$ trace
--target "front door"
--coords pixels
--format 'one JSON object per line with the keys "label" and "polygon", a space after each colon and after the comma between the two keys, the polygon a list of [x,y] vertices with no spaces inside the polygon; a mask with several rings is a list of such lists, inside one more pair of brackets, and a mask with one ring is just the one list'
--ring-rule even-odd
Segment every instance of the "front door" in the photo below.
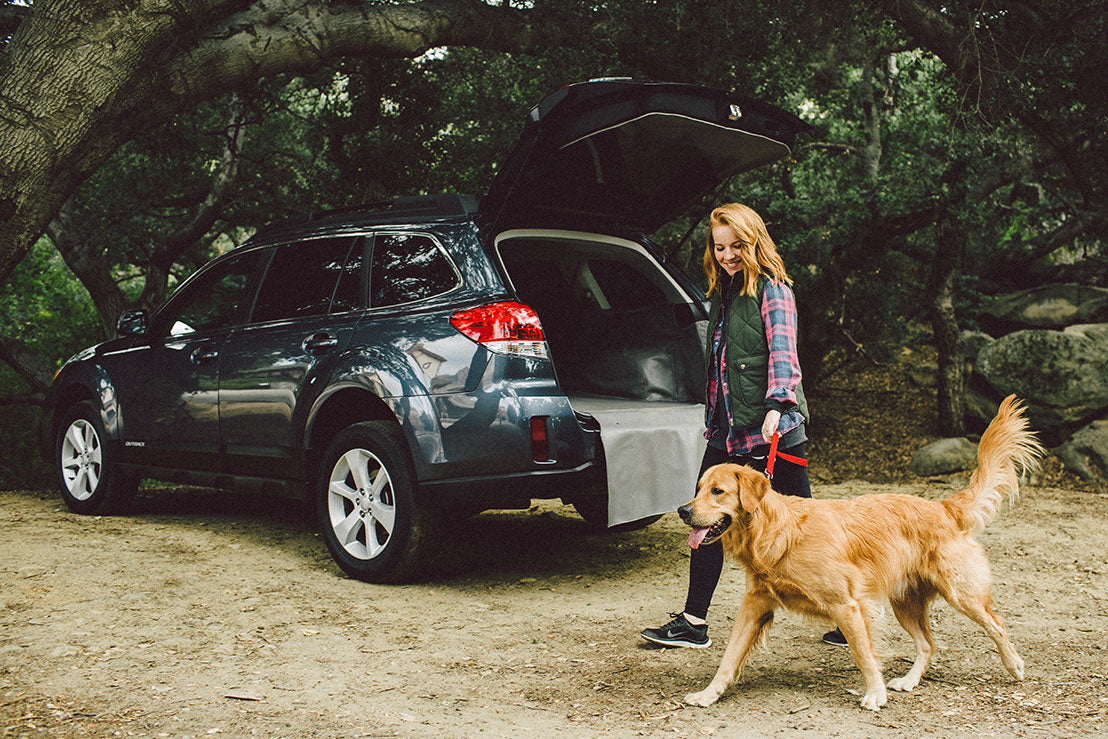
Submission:
{"label": "front door", "polygon": [[131,348],[103,358],[109,373],[115,379],[125,457],[131,461],[157,466],[215,469],[218,464],[220,445],[218,398],[220,364],[223,348],[250,295],[253,278],[265,252],[255,250],[222,260],[186,284],[154,318],[148,339]]}

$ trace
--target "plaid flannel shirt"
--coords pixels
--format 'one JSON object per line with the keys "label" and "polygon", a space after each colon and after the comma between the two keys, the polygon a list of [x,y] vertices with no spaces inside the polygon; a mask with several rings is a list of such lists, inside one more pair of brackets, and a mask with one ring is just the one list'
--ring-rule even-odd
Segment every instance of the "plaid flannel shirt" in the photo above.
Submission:
{"label": "plaid flannel shirt", "polygon": [[[803,417],[798,410],[795,392],[801,380],[801,374],[796,345],[798,324],[794,295],[789,285],[769,280],[764,289],[760,309],[769,349],[766,409],[792,409],[782,413],[777,432],[783,436],[803,423]],[[732,456],[748,454],[757,447],[768,445],[761,434],[761,423],[744,429],[736,429],[730,425],[731,416],[723,336],[723,323],[726,311],[721,311],[713,336],[713,366],[708,389],[708,410],[709,426],[704,435],[709,440],[714,432],[710,421],[716,417],[715,404],[721,396],[724,400],[724,407],[730,428],[727,440],[727,453]]]}

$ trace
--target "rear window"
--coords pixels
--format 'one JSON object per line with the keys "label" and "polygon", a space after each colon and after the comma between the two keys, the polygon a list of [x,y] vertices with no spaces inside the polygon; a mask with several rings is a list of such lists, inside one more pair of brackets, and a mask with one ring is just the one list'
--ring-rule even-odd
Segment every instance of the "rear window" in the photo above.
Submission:
{"label": "rear window", "polygon": [[420,234],[378,234],[374,240],[371,274],[371,294],[370,307],[376,308],[410,303],[445,293],[455,288],[459,283],[459,275],[441,247],[431,237]]}

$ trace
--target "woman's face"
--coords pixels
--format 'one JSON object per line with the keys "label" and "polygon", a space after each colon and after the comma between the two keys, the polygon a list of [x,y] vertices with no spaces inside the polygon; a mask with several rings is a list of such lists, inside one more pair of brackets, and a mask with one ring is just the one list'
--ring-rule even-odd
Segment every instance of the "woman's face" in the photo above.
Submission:
{"label": "woman's face", "polygon": [[740,255],[744,245],[730,226],[722,224],[713,227],[712,232],[714,251],[714,256],[717,262],[728,275],[733,277],[736,273],[742,269],[742,261]]}

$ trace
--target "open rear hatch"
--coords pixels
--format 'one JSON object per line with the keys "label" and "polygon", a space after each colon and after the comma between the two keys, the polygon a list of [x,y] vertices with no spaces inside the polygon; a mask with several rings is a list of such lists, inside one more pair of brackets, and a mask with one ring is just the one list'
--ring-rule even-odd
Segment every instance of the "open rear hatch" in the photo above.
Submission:
{"label": "open rear hatch", "polygon": [[800,118],[772,106],[701,86],[621,80],[595,80],[565,87],[547,96],[530,112],[518,143],[500,169],[481,204],[479,218],[487,233],[522,227],[569,228],[574,230],[626,235],[650,233],[673,218],[698,199],[710,194],[731,176],[775,161],[789,154],[795,135],[809,128]]}
{"label": "open rear hatch", "polygon": [[608,521],[610,526],[673,510],[691,496],[703,448],[705,367],[703,358],[706,324],[699,312],[688,309],[704,297],[687,278],[678,279],[641,237],[673,219],[694,202],[710,195],[731,176],[786,157],[796,134],[809,127],[793,115],[773,107],[708,88],[678,84],[601,80],[572,85],[552,93],[531,111],[518,144],[504,164],[479,207],[478,219],[518,298],[538,312],[561,387],[575,410],[597,422],[607,475]]}

